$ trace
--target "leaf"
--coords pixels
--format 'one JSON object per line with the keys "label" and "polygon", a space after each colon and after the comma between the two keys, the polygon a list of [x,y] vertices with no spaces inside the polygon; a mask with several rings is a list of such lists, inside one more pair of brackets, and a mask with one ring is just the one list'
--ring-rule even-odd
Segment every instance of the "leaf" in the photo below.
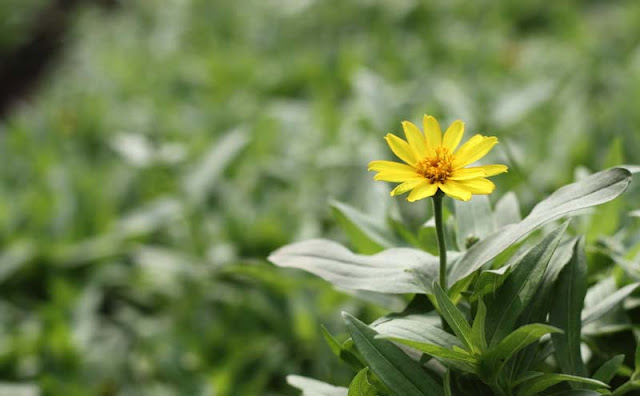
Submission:
{"label": "leaf", "polygon": [[538,204],[524,220],[518,223],[504,227],[477,243],[468,250],[464,254],[453,267],[449,277],[451,285],[472,274],[486,263],[508,247],[522,238],[540,226],[554,219],[575,211],[607,202],[615,198],[624,192],[631,180],[631,174],[628,170],[621,168],[614,168],[596,173],[574,183],[562,187]]}
{"label": "leaf", "polygon": [[[532,396],[539,395],[541,392],[550,387],[564,381],[568,381],[592,385],[604,388],[608,388],[608,385],[600,381],[588,378],[578,376],[563,374],[544,374],[534,378],[521,384],[519,388],[520,390],[517,394],[517,396]],[[583,393],[577,393],[578,396]]]}
{"label": "leaf", "polygon": [[508,192],[501,197],[497,202],[495,206],[493,215],[496,228],[500,228],[507,225],[517,223],[522,220],[519,203],[517,197],[514,192]]}
{"label": "leaf", "polygon": [[476,281],[474,287],[473,294],[469,297],[469,301],[473,302],[489,293],[494,294],[496,291],[504,282],[508,277],[513,267],[510,265],[505,265],[500,268],[493,270],[485,270],[481,272]]}
{"label": "leaf", "polygon": [[551,336],[555,351],[556,359],[561,370],[566,374],[577,375],[583,377],[587,375],[586,369],[582,360],[580,348],[581,336],[581,314],[587,287],[587,266],[584,251],[584,238],[580,238],[579,242],[574,245],[573,256],[569,262],[560,273],[556,285],[555,297],[549,315],[549,323],[563,330],[563,334],[555,334]]}
{"label": "leaf", "polygon": [[376,331],[344,311],[343,316],[356,347],[370,368],[380,379],[384,384],[398,394],[404,396],[420,396],[443,395],[442,386],[433,380],[422,367],[389,341],[382,339],[376,339]]}
{"label": "leaf", "polygon": [[[601,299],[594,305],[585,307],[582,312],[581,317],[583,327],[607,314],[613,308],[620,303],[636,289],[640,284],[640,283],[634,283],[623,287],[611,294]],[[589,299],[587,293],[587,301]],[[593,287],[599,286],[597,284]]]}
{"label": "leaf", "polygon": [[348,205],[337,201],[331,201],[330,206],[334,216],[348,237],[355,250],[363,254],[373,254],[381,251],[394,245],[388,231],[382,226],[363,213]]}
{"label": "leaf", "polygon": [[[380,322],[376,321],[371,326],[381,335],[412,340],[419,342],[437,345],[445,348],[462,347],[463,345],[457,338],[438,327],[434,326],[433,321],[434,317],[429,317],[425,315],[417,314],[415,315],[409,315],[405,317],[388,319]],[[438,321],[440,318],[435,317]]]}
{"label": "leaf", "polygon": [[550,233],[541,241],[530,249],[518,262],[508,277],[495,295],[488,295],[486,299],[487,308],[486,335],[489,346],[495,345],[514,328],[519,316],[528,306],[531,300],[536,294],[552,255],[564,233],[568,225],[568,221]]}
{"label": "leaf", "polygon": [[539,340],[544,335],[550,333],[557,333],[562,331],[550,325],[538,324],[528,324],[517,329],[506,337],[498,344],[487,352],[482,358],[482,366],[488,376],[495,378],[499,375],[506,362],[516,353],[527,346]]}
{"label": "leaf", "polygon": [[597,380],[601,381],[605,383],[609,383],[613,378],[622,364],[626,355],[622,354],[615,356],[606,362],[594,373],[593,378]]}
{"label": "leaf", "polygon": [[396,248],[387,250],[371,256],[359,255],[353,253],[338,243],[322,239],[314,239],[288,245],[281,248],[272,253],[268,258],[271,262],[279,266],[303,269],[316,275],[341,288],[355,290],[366,290],[381,293],[425,293],[422,282],[417,279],[415,274],[419,274],[421,279],[432,280],[438,277],[439,258],[417,249],[403,248]]}
{"label": "leaf", "polygon": [[634,371],[632,376],[632,380],[637,380],[639,375],[640,375],[640,342],[636,341],[637,345],[636,346],[634,360]]}
{"label": "leaf", "polygon": [[288,384],[302,391],[302,396],[348,396],[348,388],[334,386],[317,380],[296,375],[288,375],[286,378]]}
{"label": "leaf", "polygon": [[377,339],[385,339],[409,346],[415,349],[437,358],[449,366],[468,373],[477,373],[477,368],[478,360],[467,352],[460,348],[448,349],[440,346],[392,336],[383,335],[379,335]]}
{"label": "leaf", "polygon": [[478,306],[476,315],[472,324],[471,337],[473,341],[473,344],[477,346],[481,353],[482,353],[487,349],[487,345],[485,333],[486,306],[481,298],[478,302]]}
{"label": "leaf", "polygon": [[348,396],[376,396],[377,394],[376,388],[371,384],[369,382],[367,377],[368,367],[366,367],[359,372],[354,378],[351,383],[348,390]]}
{"label": "leaf", "polygon": [[324,325],[321,325],[321,330],[324,338],[329,347],[334,354],[336,356],[356,370],[360,370],[363,365],[353,353],[347,349],[328,331]]}
{"label": "leaf", "polygon": [[448,370],[445,372],[444,381],[444,395],[447,396],[452,396],[451,385],[451,378],[450,369],[446,369]]}
{"label": "leaf", "polygon": [[461,312],[450,299],[437,282],[434,282],[432,288],[434,292],[441,314],[456,335],[463,343],[469,351],[480,352],[473,343],[471,332],[471,328],[467,320]]}
{"label": "leaf", "polygon": [[240,129],[235,129],[226,134],[212,145],[197,165],[186,174],[184,178],[184,188],[189,198],[196,202],[200,202],[205,198],[207,193],[215,186],[218,178],[224,170],[250,141],[247,131]]}
{"label": "leaf", "polygon": [[456,227],[456,239],[459,250],[462,251],[467,250],[470,239],[476,241],[485,237],[495,230],[489,199],[486,195],[476,195],[468,202],[454,200]]}

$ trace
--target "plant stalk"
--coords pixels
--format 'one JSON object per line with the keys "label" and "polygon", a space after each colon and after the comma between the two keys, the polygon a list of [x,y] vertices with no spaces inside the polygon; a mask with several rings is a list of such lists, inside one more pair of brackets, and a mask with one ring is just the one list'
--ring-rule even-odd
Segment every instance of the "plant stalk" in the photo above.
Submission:
{"label": "plant stalk", "polygon": [[444,225],[442,219],[442,200],[444,193],[439,189],[432,198],[433,202],[433,208],[434,212],[436,233],[438,245],[439,256],[440,260],[439,279],[440,287],[447,293],[447,261],[446,244],[444,234]]}
{"label": "plant stalk", "polygon": [[631,390],[638,389],[640,388],[640,384],[637,383],[632,380],[629,380],[614,391],[612,392],[612,396],[618,396],[623,395],[631,391]]}

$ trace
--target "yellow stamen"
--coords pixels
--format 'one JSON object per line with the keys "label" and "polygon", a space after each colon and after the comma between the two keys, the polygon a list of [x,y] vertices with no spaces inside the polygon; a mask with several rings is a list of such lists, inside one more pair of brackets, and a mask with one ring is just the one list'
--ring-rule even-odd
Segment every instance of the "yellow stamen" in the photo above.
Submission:
{"label": "yellow stamen", "polygon": [[452,167],[452,157],[449,153],[449,150],[445,147],[437,147],[435,150],[435,155],[427,157],[416,164],[416,172],[429,180],[432,184],[441,183],[447,180],[447,178],[451,176],[453,170]]}

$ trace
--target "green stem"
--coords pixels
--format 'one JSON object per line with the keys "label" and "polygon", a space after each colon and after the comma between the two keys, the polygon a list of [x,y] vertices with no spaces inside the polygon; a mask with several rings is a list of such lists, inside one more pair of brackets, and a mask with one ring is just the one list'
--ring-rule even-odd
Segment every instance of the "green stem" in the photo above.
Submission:
{"label": "green stem", "polygon": [[631,391],[631,390],[638,389],[640,388],[640,384],[631,380],[628,381],[614,391],[611,396],[618,396],[623,395]]}
{"label": "green stem", "polygon": [[438,244],[439,255],[440,261],[439,282],[442,289],[447,293],[447,269],[446,246],[444,235],[444,226],[442,220],[442,200],[444,193],[439,189],[433,197],[433,205],[435,221],[435,225]]}

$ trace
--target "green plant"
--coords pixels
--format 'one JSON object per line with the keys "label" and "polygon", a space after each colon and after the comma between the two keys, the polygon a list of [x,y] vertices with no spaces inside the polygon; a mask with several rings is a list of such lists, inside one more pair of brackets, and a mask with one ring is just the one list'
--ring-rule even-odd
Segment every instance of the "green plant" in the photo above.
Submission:
{"label": "green plant", "polygon": [[[348,389],[291,375],[288,382],[308,395],[503,395],[515,396],[624,394],[640,386],[637,372],[623,365],[624,355],[615,355],[603,361],[609,345],[596,337],[603,332],[603,321],[616,310],[624,311],[609,327],[624,325],[625,312],[621,304],[629,299],[640,283],[610,267],[598,268],[588,261],[596,256],[586,253],[597,245],[589,245],[569,219],[553,226],[559,219],[580,214],[584,218],[584,209],[611,201],[624,192],[631,180],[631,172],[625,168],[612,168],[588,176],[561,188],[537,204],[525,219],[519,218],[517,201],[513,195],[505,195],[492,210],[487,196],[477,196],[467,203],[456,202],[454,214],[448,211],[449,232],[455,231],[459,250],[447,252],[451,259],[447,269],[448,283],[439,285],[439,259],[423,249],[405,247],[385,249],[373,255],[356,254],[334,242],[323,240],[304,241],[283,247],[272,254],[269,259],[279,266],[300,268],[319,276],[341,288],[391,295],[404,294],[414,296],[403,311],[389,314],[368,325],[347,313],[342,313],[350,338],[341,343],[331,336],[327,337],[335,354],[358,371]],[[363,240],[388,231],[367,227],[360,214],[342,211],[348,237]],[[419,238],[407,238],[419,247]],[[420,231],[434,226],[430,221]]]}

